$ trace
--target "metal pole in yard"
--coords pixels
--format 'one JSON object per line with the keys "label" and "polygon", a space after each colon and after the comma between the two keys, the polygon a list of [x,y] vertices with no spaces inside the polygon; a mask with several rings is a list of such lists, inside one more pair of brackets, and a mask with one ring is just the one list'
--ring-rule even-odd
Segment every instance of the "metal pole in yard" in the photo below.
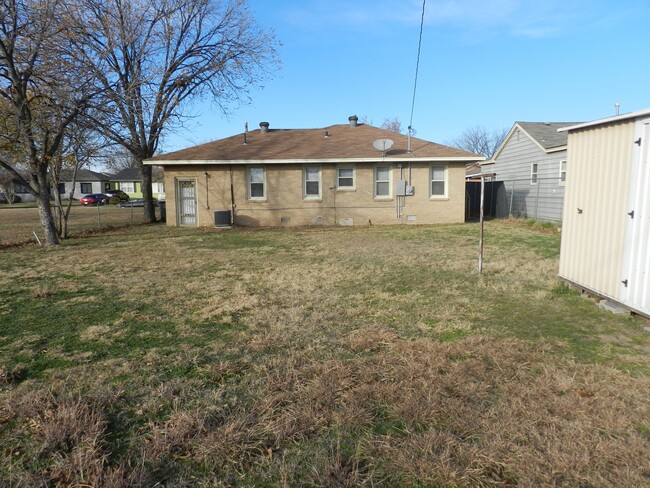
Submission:
{"label": "metal pole in yard", "polygon": [[133,226],[134,222],[134,208],[132,204],[131,206],[131,226]]}
{"label": "metal pole in yard", "polygon": [[100,210],[100,206],[98,202],[97,204],[97,214],[98,228],[101,228],[101,221]]}
{"label": "metal pole in yard", "polygon": [[484,197],[485,177],[481,174],[481,186],[480,209],[480,230],[479,249],[478,270],[479,274],[482,274],[483,264],[483,253],[484,231]]}
{"label": "metal pole in yard", "polygon": [[512,184],[511,193],[509,211],[509,218],[512,218],[512,213],[513,201],[515,189],[515,180],[513,177]]}
{"label": "metal pole in yard", "polygon": [[535,206],[535,219],[537,222],[538,216],[539,197],[541,182],[542,180],[538,178],[537,184],[537,188]]}

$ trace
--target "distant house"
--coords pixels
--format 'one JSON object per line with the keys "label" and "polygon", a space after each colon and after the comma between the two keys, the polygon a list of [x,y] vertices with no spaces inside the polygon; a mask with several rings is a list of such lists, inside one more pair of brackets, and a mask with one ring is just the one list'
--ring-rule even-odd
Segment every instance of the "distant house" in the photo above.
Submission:
{"label": "distant house", "polygon": [[480,176],[482,172],[481,164],[480,162],[476,162],[470,164],[466,166],[465,172],[466,180],[472,180],[478,178],[480,181]]}
{"label": "distant house", "polygon": [[516,122],[489,162],[482,163],[482,172],[487,173],[494,173],[493,181],[502,181],[503,185],[497,198],[499,216],[511,216],[558,222],[562,220],[562,212],[567,163],[567,136],[565,132],[558,132],[559,128],[577,124],[573,122]]}
{"label": "distant house", "polygon": [[210,226],[228,221],[237,225],[258,226],[406,224],[463,222],[465,215],[465,164],[485,160],[480,156],[420,139],[410,138],[411,152],[407,136],[359,123],[357,116],[351,116],[348,124],[334,125],[320,129],[269,129],[269,123],[261,123],[259,129],[179,151],[154,157],[144,163],[164,166],[168,225],[183,226]]}
{"label": "distant house", "polygon": [[568,166],[559,269],[559,275],[566,280],[596,294],[613,300],[650,318],[650,206],[650,109],[568,127],[563,133],[568,135]]}
{"label": "distant house", "polygon": [[[74,184],[73,199],[79,199],[88,194],[97,193],[102,193],[106,191],[110,188],[110,175],[104,173],[83,169],[78,169]],[[62,170],[59,176],[59,182],[57,190],[63,198],[67,198],[73,189],[73,183],[72,179],[73,175],[73,170]]]}
{"label": "distant house", "polygon": [[122,170],[111,177],[112,188],[116,188],[121,190],[128,194],[131,197],[142,197],[141,186],[141,173],[139,169],[140,168],[130,167]]}
{"label": "distant house", "polygon": [[[131,197],[141,198],[143,196],[141,186],[141,173],[139,168],[130,167],[122,170],[111,177],[111,184],[112,188],[116,188],[121,190],[128,194]],[[153,197],[156,198],[159,196],[164,197],[164,184],[162,171],[154,171],[152,179],[152,189]]]}
{"label": "distant house", "polygon": [[[22,180],[13,177],[7,172],[5,177],[0,185],[0,202],[4,203],[11,199],[13,203],[26,202],[32,202],[36,200],[36,198],[33,194],[29,192],[28,188],[22,184]],[[27,171],[18,169],[19,172],[26,181],[29,181],[29,175]]]}

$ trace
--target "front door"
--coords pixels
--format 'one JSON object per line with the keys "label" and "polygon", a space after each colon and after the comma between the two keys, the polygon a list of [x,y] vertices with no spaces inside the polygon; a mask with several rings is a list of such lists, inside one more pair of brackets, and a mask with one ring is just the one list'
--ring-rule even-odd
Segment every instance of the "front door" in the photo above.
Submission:
{"label": "front door", "polygon": [[179,225],[184,226],[197,226],[197,220],[196,185],[196,180],[177,180],[177,212]]}

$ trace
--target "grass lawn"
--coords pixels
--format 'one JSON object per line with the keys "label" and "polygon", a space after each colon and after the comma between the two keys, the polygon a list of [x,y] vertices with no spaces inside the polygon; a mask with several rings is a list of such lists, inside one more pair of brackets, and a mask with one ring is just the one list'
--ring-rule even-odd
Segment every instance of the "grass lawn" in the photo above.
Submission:
{"label": "grass lawn", "polygon": [[264,230],[174,229],[160,225],[128,227],[70,240],[52,250],[31,246],[0,249],[0,483],[4,486],[352,486],[650,486],[650,335],[643,333],[644,319],[611,315],[557,281],[559,234],[517,222],[495,221],[486,224],[485,274],[477,275],[477,224]]}

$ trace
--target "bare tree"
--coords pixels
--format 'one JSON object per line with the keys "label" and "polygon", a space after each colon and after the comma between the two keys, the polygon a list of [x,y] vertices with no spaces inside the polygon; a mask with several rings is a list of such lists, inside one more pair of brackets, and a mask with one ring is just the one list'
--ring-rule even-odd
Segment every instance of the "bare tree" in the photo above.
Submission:
{"label": "bare tree", "polygon": [[110,172],[117,173],[124,169],[129,168],[138,167],[132,153],[122,146],[114,144],[103,149],[96,159],[100,161],[105,168]]}
{"label": "bare tree", "polygon": [[[67,129],[84,109],[90,97],[88,90],[87,78],[76,62],[77,56],[67,49],[74,41],[74,33],[69,28],[64,9],[63,0],[0,0],[0,125],[0,150],[10,157],[0,157],[0,166],[6,170],[35,197],[38,203],[40,222],[45,234],[45,243],[49,246],[59,243],[55,224],[50,207],[49,177],[48,172],[52,159],[58,155]],[[29,177],[25,177],[17,168],[20,164],[28,170]]]}
{"label": "bare tree", "polygon": [[141,162],[156,153],[164,130],[183,123],[185,103],[196,97],[208,96],[224,111],[231,102],[244,100],[250,87],[259,84],[261,78],[276,61],[274,37],[256,28],[244,0],[129,0],[125,1],[79,0],[77,15],[80,30],[86,31],[82,47],[90,55],[86,59],[105,95],[97,107],[102,113],[93,121],[106,138],[128,150],[141,172],[146,221],[156,221],[152,195],[152,169]]}
{"label": "bare tree", "polygon": [[402,128],[400,119],[397,116],[392,119],[385,118],[383,122],[380,127],[380,128],[388,130],[397,133],[402,133]]}
{"label": "bare tree", "polygon": [[446,144],[475,154],[479,154],[488,158],[492,157],[505,138],[508,132],[507,128],[492,131],[480,125],[476,125],[468,128],[463,131],[460,136],[456,137]]}
{"label": "bare tree", "polygon": [[[10,204],[14,203],[15,199],[15,176],[4,168],[0,167],[0,190],[4,195],[8,203]],[[6,154],[3,159],[8,160]]]}
{"label": "bare tree", "polygon": [[[84,119],[79,118],[77,122],[71,125],[67,131],[59,154],[52,158],[50,166],[50,177],[55,206],[55,221],[59,236],[65,240],[68,236],[68,223],[74,195],[78,171],[89,164],[104,148],[104,140],[94,130],[83,124]],[[62,197],[59,191],[60,176],[62,171],[67,171],[70,175],[71,184],[66,206],[63,205]]]}

